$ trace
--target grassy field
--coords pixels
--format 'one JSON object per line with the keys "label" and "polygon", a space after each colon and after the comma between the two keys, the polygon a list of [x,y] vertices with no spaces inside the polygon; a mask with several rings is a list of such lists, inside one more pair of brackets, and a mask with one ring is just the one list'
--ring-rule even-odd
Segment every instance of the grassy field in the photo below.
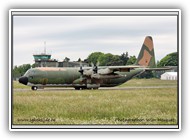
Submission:
{"label": "grassy field", "polygon": [[13,81],[13,89],[30,89],[30,87],[19,83],[18,81]]}
{"label": "grassy field", "polygon": [[177,81],[175,80],[168,80],[152,79],[134,79],[130,80],[127,82],[119,86],[122,87],[136,87],[151,86],[175,86],[177,85]]}
{"label": "grassy field", "polygon": [[[176,85],[176,87],[172,88],[146,89],[122,90],[82,90],[84,91],[69,90],[45,91],[41,90],[35,91],[27,90],[27,92],[24,90],[14,90],[13,95],[13,124],[177,124],[177,88],[177,83],[173,81],[163,81],[156,79],[146,80],[142,80],[134,79],[121,86],[145,86],[168,85]],[[14,81],[14,89],[29,88],[21,85]]]}

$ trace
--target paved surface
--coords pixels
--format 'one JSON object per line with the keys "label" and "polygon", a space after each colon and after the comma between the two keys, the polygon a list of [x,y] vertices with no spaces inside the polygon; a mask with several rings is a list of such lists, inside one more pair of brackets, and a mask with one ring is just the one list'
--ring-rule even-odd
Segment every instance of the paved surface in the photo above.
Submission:
{"label": "paved surface", "polygon": [[[129,90],[144,89],[152,89],[167,88],[177,88],[177,86],[146,86],[142,87],[102,87],[97,90]],[[43,89],[39,89],[36,91],[57,91],[72,90],[76,90],[73,88],[45,88]],[[14,89],[14,91],[26,91],[24,92],[28,91],[31,91],[31,89]]]}

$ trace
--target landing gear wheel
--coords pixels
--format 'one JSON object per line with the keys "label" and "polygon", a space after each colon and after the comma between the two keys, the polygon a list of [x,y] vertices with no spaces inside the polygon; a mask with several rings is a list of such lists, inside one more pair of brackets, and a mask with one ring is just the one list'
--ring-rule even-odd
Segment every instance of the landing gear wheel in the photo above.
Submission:
{"label": "landing gear wheel", "polygon": [[88,88],[86,87],[82,87],[82,90],[86,90]]}
{"label": "landing gear wheel", "polygon": [[85,90],[89,88],[85,87],[74,87],[76,91],[77,90]]}
{"label": "landing gear wheel", "polygon": [[75,87],[75,90],[80,90],[80,87]]}
{"label": "landing gear wheel", "polygon": [[33,90],[37,90],[39,88],[35,86],[32,86],[31,89]]}

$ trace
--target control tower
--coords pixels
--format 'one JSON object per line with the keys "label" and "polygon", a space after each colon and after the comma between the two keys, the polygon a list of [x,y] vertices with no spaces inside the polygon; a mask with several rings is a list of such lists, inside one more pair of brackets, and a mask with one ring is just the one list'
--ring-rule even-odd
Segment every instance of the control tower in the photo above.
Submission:
{"label": "control tower", "polygon": [[88,64],[83,62],[81,63],[81,62],[73,61],[74,62],[67,61],[63,60],[65,61],[58,62],[58,60],[54,59],[51,58],[51,54],[46,53],[46,42],[44,42],[44,52],[42,53],[37,54],[33,54],[34,59],[35,63],[35,67],[80,67],[81,64],[83,65],[81,66],[88,66]]}
{"label": "control tower", "polygon": [[44,47],[44,52],[39,54],[33,54],[34,59],[35,63],[35,66],[38,67],[57,67],[58,65],[58,61],[54,59],[51,59],[51,54],[47,54],[46,51],[46,47]]}

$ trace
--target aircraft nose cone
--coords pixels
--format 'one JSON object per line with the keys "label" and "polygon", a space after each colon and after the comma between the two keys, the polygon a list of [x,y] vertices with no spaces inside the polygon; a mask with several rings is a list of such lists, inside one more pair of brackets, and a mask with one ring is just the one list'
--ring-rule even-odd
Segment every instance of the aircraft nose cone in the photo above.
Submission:
{"label": "aircraft nose cone", "polygon": [[20,78],[19,79],[19,83],[21,83],[25,85],[27,85],[28,81],[28,78],[26,77],[22,77]]}

